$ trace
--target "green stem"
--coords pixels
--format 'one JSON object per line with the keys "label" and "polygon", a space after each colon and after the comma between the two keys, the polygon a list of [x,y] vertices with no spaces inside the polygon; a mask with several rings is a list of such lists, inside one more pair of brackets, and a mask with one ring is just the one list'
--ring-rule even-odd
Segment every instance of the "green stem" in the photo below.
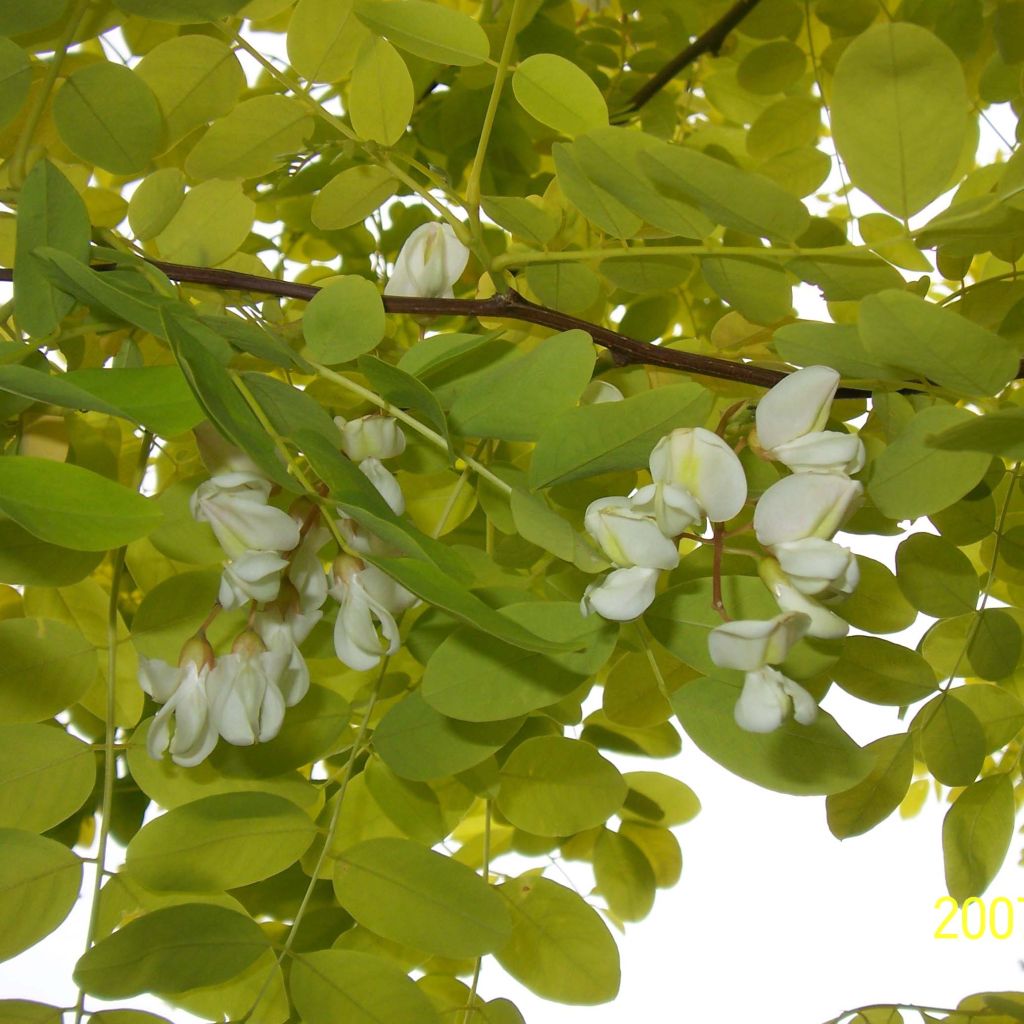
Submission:
{"label": "green stem", "polygon": [[[300,926],[307,910],[320,877],[340,821],[340,815],[348,785],[352,776],[355,761],[365,742],[371,719],[389,662],[389,656],[384,656],[367,705],[362,717],[340,780],[336,804],[324,837],[324,841],[309,882],[289,930],[287,937],[277,956],[275,967],[279,966],[290,953]],[[250,1019],[263,997],[273,977],[272,971],[264,983],[252,1005],[243,1019]]]}
{"label": "green stem", "polygon": [[[108,648],[105,716],[104,761],[100,810],[100,826],[95,860],[96,868],[92,889],[85,947],[86,953],[94,945],[99,916],[100,896],[104,875],[109,874],[105,867],[110,833],[113,796],[116,779],[116,754],[122,745],[116,744],[116,679],[119,632],[118,600],[125,564],[126,546],[122,546],[115,552],[107,614],[107,642]],[[136,490],[142,484],[154,436],[147,431],[143,436],[136,476]],[[84,1013],[85,990],[80,987],[75,1009],[75,1024],[81,1024]]]}
{"label": "green stem", "polygon": [[9,166],[9,182],[19,190],[27,174],[27,159],[30,146],[75,34],[90,5],[92,0],[78,0],[68,17],[65,29],[59,40],[43,81],[33,99],[26,116],[25,122],[16,144]]}
{"label": "green stem", "polygon": [[513,0],[505,37],[497,68],[476,151],[466,186],[466,202],[471,222],[478,228],[479,222],[480,185],[484,163],[487,151],[510,62],[518,27],[523,0]]}
{"label": "green stem", "polygon": [[[484,805],[485,809],[481,875],[485,882],[489,882],[490,868],[491,821],[491,801],[487,798]],[[477,956],[475,964],[467,1005],[462,1017],[462,1024],[468,1024],[470,1017],[476,1010],[475,1004],[477,997],[478,984],[482,966],[482,956]]]}
{"label": "green stem", "polygon": [[[372,391],[329,368],[311,360],[307,360],[319,375],[358,395],[407,425],[442,450],[448,453],[449,445],[443,436],[420,422],[400,408],[389,403]],[[507,496],[512,495],[512,487],[471,456],[459,455],[460,459],[479,476],[487,480]]]}
{"label": "green stem", "polygon": [[670,246],[651,246],[613,247],[552,252],[510,252],[495,257],[490,264],[492,271],[540,263],[580,262],[630,258],[676,258],[690,256],[700,256],[790,259],[803,256],[818,257],[861,259],[866,247],[834,247],[799,249],[788,248],[674,245]]}

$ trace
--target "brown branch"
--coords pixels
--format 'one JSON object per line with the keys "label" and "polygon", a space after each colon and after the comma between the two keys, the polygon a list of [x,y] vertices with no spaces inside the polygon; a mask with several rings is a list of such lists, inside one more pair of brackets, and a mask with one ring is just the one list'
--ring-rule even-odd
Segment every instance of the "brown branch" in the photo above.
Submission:
{"label": "brown branch", "polygon": [[[688,373],[761,387],[770,388],[787,376],[786,372],[715,357],[680,351],[641,341],[612,330],[531,302],[515,291],[511,291],[484,299],[457,299],[391,296],[382,296],[385,311],[395,314],[419,314],[516,320],[563,331],[577,329],[587,332],[594,341],[609,350],[619,365],[640,364],[659,366]],[[147,261],[174,281],[248,292],[255,292],[308,301],[319,291],[318,287],[233,271],[176,264],[153,259]],[[848,387],[839,389],[837,397],[870,397],[871,391]],[[96,264],[92,268],[98,272],[119,269],[116,264]],[[13,271],[0,268],[0,281],[13,281]]]}
{"label": "brown branch", "polygon": [[643,86],[633,95],[622,114],[630,114],[636,112],[683,70],[705,54],[717,55],[730,32],[756,7],[760,0],[738,0],[720,19],[667,63]]}

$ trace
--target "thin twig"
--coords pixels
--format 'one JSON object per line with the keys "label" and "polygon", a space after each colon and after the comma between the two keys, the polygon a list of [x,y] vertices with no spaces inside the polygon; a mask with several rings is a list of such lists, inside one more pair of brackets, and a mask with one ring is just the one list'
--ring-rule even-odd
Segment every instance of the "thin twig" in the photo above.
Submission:
{"label": "thin twig", "polygon": [[682,71],[705,54],[717,55],[730,32],[756,7],[760,0],[739,0],[720,19],[667,63],[643,86],[633,95],[622,114],[630,114],[639,110]]}

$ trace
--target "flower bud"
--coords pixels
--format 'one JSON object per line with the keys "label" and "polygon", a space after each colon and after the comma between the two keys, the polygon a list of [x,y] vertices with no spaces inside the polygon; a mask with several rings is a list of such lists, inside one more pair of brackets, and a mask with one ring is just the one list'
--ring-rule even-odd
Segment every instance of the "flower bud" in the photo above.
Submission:
{"label": "flower bud", "polygon": [[758,442],[764,448],[770,451],[807,434],[821,431],[828,419],[832,402],[840,381],[840,374],[830,367],[815,365],[791,373],[767,392],[758,403],[755,416]]}
{"label": "flower bud", "polygon": [[420,226],[411,232],[399,252],[390,278],[384,290],[384,295],[452,298],[454,285],[466,267],[470,251],[456,236],[451,225],[432,222]]}
{"label": "flower bud", "polygon": [[831,594],[851,594],[859,581],[859,570],[856,558],[852,551],[834,542],[816,538],[806,538],[801,540],[782,543],[774,546],[773,551],[782,569],[796,588],[805,595],[815,595],[826,591]]}
{"label": "flower bud", "polygon": [[633,509],[628,498],[612,496],[595,500],[588,506],[584,520],[585,529],[598,543],[609,559],[615,564],[622,567],[638,566],[653,569],[673,569],[679,562],[677,545],[660,530],[654,517]]}
{"label": "flower bud", "polygon": [[783,662],[790,648],[806,633],[810,621],[806,615],[789,613],[784,613],[770,620],[740,620],[728,622],[712,630],[708,637],[709,654],[713,662],[720,667],[753,672],[766,664]]}
{"label": "flower bud", "polygon": [[781,543],[812,537],[830,539],[861,501],[864,487],[858,482],[837,474],[798,474],[781,479],[768,488],[757,503],[753,519],[756,536],[760,543],[769,547]]}
{"label": "flower bud", "polygon": [[399,455],[404,451],[406,444],[405,435],[395,419],[391,417],[376,414],[372,414],[355,419],[346,421],[342,416],[333,418],[341,433],[342,439],[341,447],[346,456],[357,463],[367,458],[385,459]]}
{"label": "flower bud", "polygon": [[722,438],[710,431],[699,428],[678,428],[662,438],[652,451],[650,458],[650,471],[654,482],[667,483],[683,488],[692,495],[709,519],[714,522],[724,522],[734,517],[742,508],[747,496],[747,483],[743,468],[736,454]]}
{"label": "flower bud", "polygon": [[792,707],[794,719],[800,724],[811,725],[817,716],[818,708],[812,696],[802,687],[775,669],[765,666],[746,674],[743,689],[734,709],[735,722],[744,730],[757,733],[770,733],[780,726]]}
{"label": "flower bud", "polygon": [[588,585],[581,601],[581,614],[587,615],[595,611],[604,618],[615,621],[628,621],[641,615],[654,600],[659,570],[649,568],[632,567],[613,570],[601,581]]}

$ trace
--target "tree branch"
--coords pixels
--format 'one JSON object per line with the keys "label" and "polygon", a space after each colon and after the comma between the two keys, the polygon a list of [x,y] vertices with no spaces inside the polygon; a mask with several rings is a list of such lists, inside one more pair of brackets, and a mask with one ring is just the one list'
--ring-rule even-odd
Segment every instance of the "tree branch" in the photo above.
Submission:
{"label": "tree branch", "polygon": [[730,32],[756,7],[760,0],[738,0],[720,19],[661,68],[650,80],[635,93],[622,113],[627,114],[635,113],[684,69],[707,53],[717,55]]}
{"label": "tree branch", "polygon": [[[387,313],[507,319],[548,327],[558,331],[583,330],[597,343],[610,350],[617,365],[640,364],[658,366],[693,374],[766,388],[770,388],[787,376],[786,372],[715,357],[680,351],[641,341],[593,323],[531,302],[514,290],[485,299],[457,299],[391,296],[381,296]],[[319,291],[318,287],[233,271],[184,265],[151,259],[148,262],[174,281],[309,301]],[[870,390],[845,387],[836,392],[839,398],[870,397]],[[107,271],[119,269],[116,264],[94,264],[92,270]],[[13,271],[0,267],[0,281],[13,281]]]}

